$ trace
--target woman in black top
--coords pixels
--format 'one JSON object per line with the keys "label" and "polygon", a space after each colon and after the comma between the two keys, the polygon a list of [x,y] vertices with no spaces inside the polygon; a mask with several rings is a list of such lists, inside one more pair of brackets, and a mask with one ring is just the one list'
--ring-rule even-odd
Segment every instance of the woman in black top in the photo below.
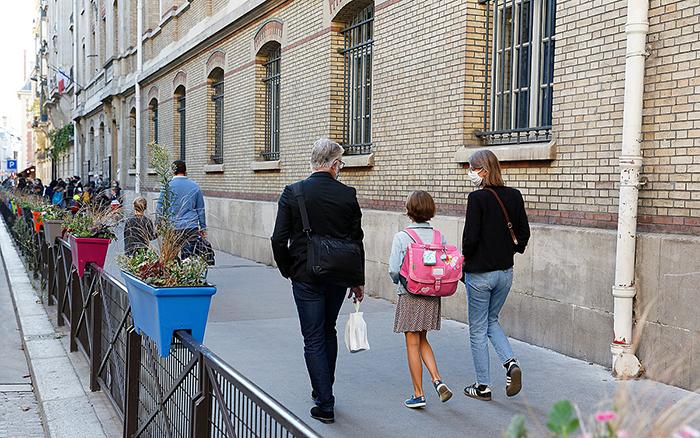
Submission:
{"label": "woman in black top", "polygon": [[465,395],[482,400],[491,400],[488,341],[490,340],[506,371],[506,395],[515,396],[522,387],[522,373],[509,342],[498,321],[498,316],[512,285],[513,273],[513,259],[515,252],[523,253],[530,236],[529,226],[522,196],[518,190],[504,185],[499,161],[490,150],[482,150],[473,154],[469,160],[470,165],[469,178],[479,189],[469,194],[468,198],[462,250],[465,259],[464,268],[467,290],[471,347],[476,373],[476,382],[464,390]]}

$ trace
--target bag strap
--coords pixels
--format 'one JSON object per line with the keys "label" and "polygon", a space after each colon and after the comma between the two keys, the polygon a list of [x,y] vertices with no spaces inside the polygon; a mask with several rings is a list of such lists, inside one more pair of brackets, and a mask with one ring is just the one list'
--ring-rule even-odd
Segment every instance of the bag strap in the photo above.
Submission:
{"label": "bag strap", "polygon": [[442,245],[442,236],[440,231],[436,229],[433,229],[434,233],[433,243],[436,245]]}
{"label": "bag strap", "polygon": [[413,229],[409,228],[405,228],[403,231],[416,243],[421,244],[423,243],[419,236],[418,235]]}
{"label": "bag strap", "polygon": [[514,231],[512,223],[510,219],[507,211],[502,201],[498,195],[496,191],[489,187],[484,187],[484,189],[492,193],[495,197],[502,211],[505,218],[508,229],[512,240],[515,245],[518,245],[518,241]]}
{"label": "bag strap", "polygon": [[311,229],[307,211],[305,201],[303,190],[303,181],[299,181],[291,187],[299,206],[302,221],[303,231],[310,238]]}

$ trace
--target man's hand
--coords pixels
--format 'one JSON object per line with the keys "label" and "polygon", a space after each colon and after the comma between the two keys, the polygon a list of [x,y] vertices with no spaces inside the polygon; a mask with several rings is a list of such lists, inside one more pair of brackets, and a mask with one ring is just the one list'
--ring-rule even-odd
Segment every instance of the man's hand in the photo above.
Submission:
{"label": "man's hand", "polygon": [[360,285],[360,286],[351,287],[347,297],[348,299],[354,296],[354,299],[360,302],[363,300],[364,294],[364,285]]}
{"label": "man's hand", "polygon": [[201,237],[205,239],[207,238],[207,234],[206,230],[200,230],[199,233]]}

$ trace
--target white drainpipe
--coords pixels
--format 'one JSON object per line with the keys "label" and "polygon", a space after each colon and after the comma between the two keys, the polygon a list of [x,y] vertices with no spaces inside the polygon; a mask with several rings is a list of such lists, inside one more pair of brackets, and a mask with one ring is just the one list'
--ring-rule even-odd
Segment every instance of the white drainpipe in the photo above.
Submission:
{"label": "white drainpipe", "polygon": [[142,125],[141,108],[141,87],[139,82],[143,64],[142,44],[143,26],[143,7],[142,0],[137,0],[137,69],[135,77],[136,125],[136,144],[135,187],[135,191],[137,195],[141,195],[141,164],[142,148],[141,129]]}
{"label": "white drainpipe", "polygon": [[620,186],[615,283],[612,289],[614,300],[614,338],[611,348],[614,373],[620,377],[636,377],[641,371],[641,364],[634,354],[632,343],[633,300],[636,293],[635,280],[635,260],[638,196],[642,163],[641,147],[642,137],[642,119],[644,84],[646,47],[646,38],[649,26],[648,21],[649,0],[628,0],[627,13],[627,21],[625,29],[627,46],[626,56],[624,107],[622,149],[619,161],[620,171]]}

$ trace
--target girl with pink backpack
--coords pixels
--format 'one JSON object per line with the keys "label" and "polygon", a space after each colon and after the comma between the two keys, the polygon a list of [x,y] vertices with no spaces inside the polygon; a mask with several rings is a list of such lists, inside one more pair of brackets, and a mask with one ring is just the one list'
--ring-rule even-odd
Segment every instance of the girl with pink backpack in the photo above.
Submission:
{"label": "girl with pink backpack", "polygon": [[414,191],[408,198],[406,204],[406,212],[412,223],[394,236],[389,263],[389,275],[397,287],[398,298],[394,326],[395,333],[405,333],[408,363],[413,385],[413,394],[404,403],[407,408],[422,408],[426,406],[426,400],[422,385],[423,363],[429,371],[433,385],[442,402],[446,402],[452,397],[452,393],[439,374],[433,350],[427,339],[427,332],[431,330],[439,330],[441,322],[441,297],[453,294],[461,277],[462,263],[462,254],[455,246],[447,245],[443,236],[427,222],[435,216],[435,203],[430,194],[424,191]]}

